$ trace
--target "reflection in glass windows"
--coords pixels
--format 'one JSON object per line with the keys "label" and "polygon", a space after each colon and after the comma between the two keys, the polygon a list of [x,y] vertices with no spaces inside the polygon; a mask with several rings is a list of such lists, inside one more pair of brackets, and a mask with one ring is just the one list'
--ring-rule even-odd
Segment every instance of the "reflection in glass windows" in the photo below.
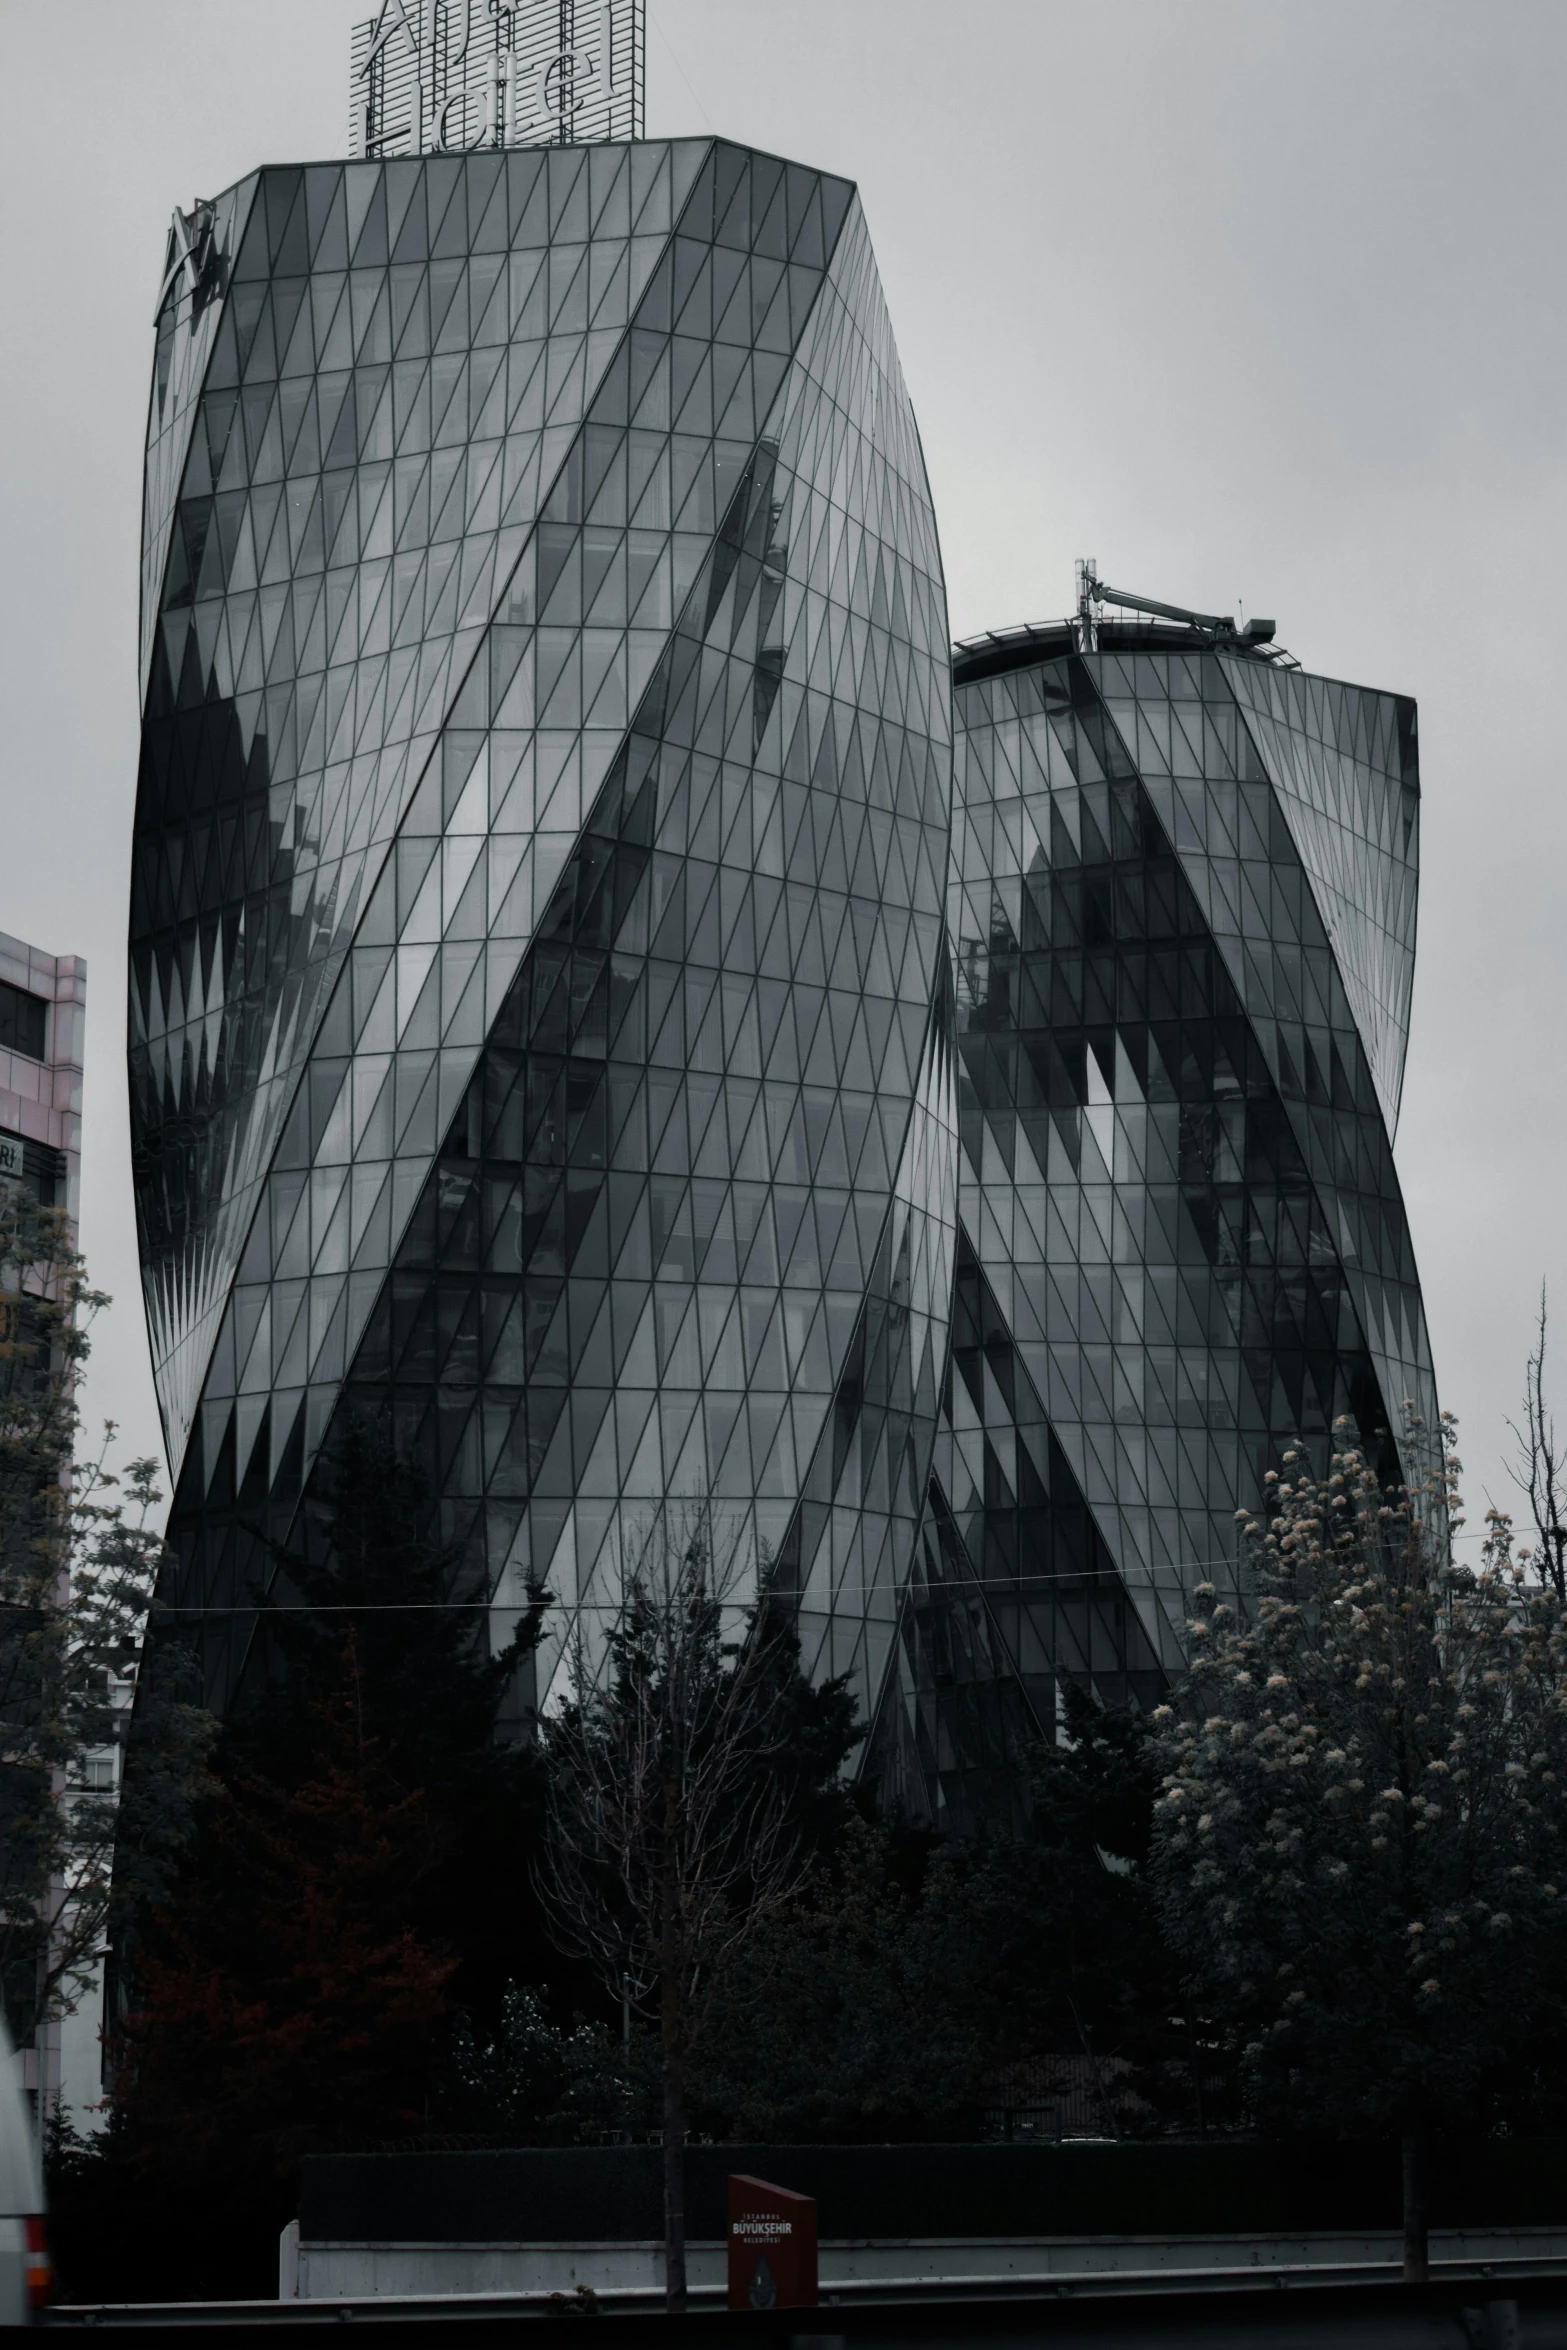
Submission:
{"label": "reflection in glass windows", "polygon": [[812,1667],[851,1673],[868,1711],[887,1664],[935,1447],[957,1214],[952,1011],[942,928],[951,795],[950,669],[939,554],[919,446],[858,202],[845,181],[701,140],[268,170],[212,206],[215,297],[176,279],[162,318],[148,517],[149,649],[131,940],[135,1159],[149,1319],[176,1480],[168,1599],[201,1610],[208,1690],[226,1705],[245,1666],[252,1599],[309,1513],[314,1469],[348,1414],[374,1419],[423,1464],[466,1590],[508,1619],[536,1580],[556,1594],[541,1695],[633,1522],[665,1496],[712,1496],[731,1535],[798,1591]]}
{"label": "reflection in glass windows", "polygon": [[43,1062],[46,1057],[48,1002],[40,996],[6,982],[0,982],[0,1051],[16,1052],[33,1061]]}
{"label": "reflection in glass windows", "polygon": [[143,542],[145,707],[133,861],[130,1025],[134,1163],[149,1325],[176,1486],[165,1597],[197,1624],[211,1702],[233,1701],[280,1546],[309,1533],[320,1460],[350,1418],[375,1422],[422,1465],[460,1590],[506,1630],[537,1583],[555,1595],[537,1696],[549,1698],[573,1627],[593,1627],[625,1533],[666,1499],[703,1498],[796,1609],[809,1670],[848,1675],[871,1725],[864,1766],[896,1803],[943,1825],[1017,1815],[1032,1742],[1055,1735],[1065,1681],[1146,1706],[1179,1662],[1193,1589],[1237,1578],[1234,1520],[1293,1435],[1320,1449],[1346,1412],[1391,1469],[1406,1397],[1434,1418],[1429,1346],[1391,1151],[1410,1007],[1419,799],[1413,706],[1187,630],[1106,622],[1095,654],[1046,629],[960,648],[954,682],[931,497],[861,210],[849,183],[709,139],[265,169],[171,233],[150,413]]}
{"label": "reflection in glass windows", "polygon": [[929,1513],[900,1627],[899,1678],[877,1725],[876,1771],[899,1801],[944,1824],[1008,1814],[1024,1799],[1028,1743],[1054,1734],[1064,1677],[1113,1702],[1149,1703],[1179,1660],[1196,1586],[1237,1590],[1236,1512],[1259,1507],[1265,1473],[1298,1435],[1320,1459],[1344,1414],[1389,1474],[1421,1466],[1400,1457],[1405,1399],[1435,1426],[1431,1357],[1389,1135],[1401,1083],[1414,939],[1418,798],[1412,705],[1166,629],[1162,649],[1133,649],[1146,630],[1107,624],[1098,654],[1077,655],[1065,630],[978,641],[956,657],[957,774],[949,912],[957,985],[960,1235],[952,1349]]}

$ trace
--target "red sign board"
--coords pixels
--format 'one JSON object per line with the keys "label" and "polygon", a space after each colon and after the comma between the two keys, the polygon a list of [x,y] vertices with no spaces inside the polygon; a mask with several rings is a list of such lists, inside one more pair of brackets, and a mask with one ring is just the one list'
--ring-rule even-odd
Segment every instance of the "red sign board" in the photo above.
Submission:
{"label": "red sign board", "polygon": [[731,2310],[813,2307],[818,2304],[817,2211],[815,2200],[745,2175],[731,2175],[728,2184],[728,2305]]}

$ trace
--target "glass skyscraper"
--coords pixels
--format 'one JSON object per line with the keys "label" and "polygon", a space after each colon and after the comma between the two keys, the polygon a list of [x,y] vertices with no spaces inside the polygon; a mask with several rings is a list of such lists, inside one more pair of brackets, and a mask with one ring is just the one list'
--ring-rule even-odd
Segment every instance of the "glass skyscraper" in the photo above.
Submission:
{"label": "glass skyscraper", "polygon": [[1406,1470],[1405,1404],[1435,1428],[1434,1380],[1411,1244],[1391,1154],[1407,1037],[1415,931],[1419,793],[1414,706],[1405,699],[1311,676],[1269,650],[1197,628],[1112,621],[1083,654],[1068,627],[1006,631],[957,648],[955,816],[948,905],[957,993],[961,1205],[951,1357],[930,1507],[902,1620],[899,1673],[878,1722],[878,1776],[918,1815],[961,1825],[1016,1803],[1028,1742],[1054,1733],[1063,1682],[1091,1687],[1103,1700],[1150,1704],[1179,1665],[1191,1591],[1206,1580],[1233,1597],[1239,1565],[1235,1513],[1259,1507],[1265,1473],[1298,1435],[1321,1457],[1344,1414],[1388,1475]]}
{"label": "glass skyscraper", "polygon": [[862,1767],[908,1813],[959,1827],[1016,1812],[1029,1742],[1053,1734],[1067,1683],[1146,1705],[1177,1669],[1191,1590],[1239,1575],[1235,1520],[1294,1435],[1320,1447],[1346,1411],[1392,1472],[1407,1398],[1434,1420],[1430,1355],[1391,1149],[1409,1014],[1419,795],[1412,705],[1308,676],[1261,642],[1199,626],[1107,622],[1091,652],[1066,627],[1013,630],[951,650],[931,493],[858,200],[848,182],[707,138],[392,158],[262,170],[172,227],[149,423],[143,555],[144,729],[133,860],[131,1034],[134,1160],[152,1349],[175,1482],[165,1600],[197,1628],[210,1703],[234,1701],[281,1545],[297,1541],[340,1430],[369,1423],[420,1464],[463,1588],[506,1631],[534,1585],[554,1595],[537,1696],[547,1702],[572,1632],[614,1594],[618,1548],[663,1503],[703,1503],[797,1609],[808,1670],[849,1674],[869,1728]]}
{"label": "glass skyscraper", "polygon": [[624,1532],[665,1497],[713,1499],[728,1529],[797,1593],[811,1670],[850,1673],[868,1711],[885,1677],[936,1440],[956,1225],[956,1138],[943,912],[951,794],[950,666],[940,561],[924,466],[858,201],[849,183],[710,139],[265,169],[172,230],[150,421],[144,552],[145,718],[134,849],[131,1040],[135,1164],[152,1350],[176,1482],[168,1602],[196,1614],[211,1701],[231,1702],[255,1623],[248,1614],[346,1417],[373,1420],[423,1466],[469,1588],[506,1618],[536,1581],[555,1594],[542,1695]]}

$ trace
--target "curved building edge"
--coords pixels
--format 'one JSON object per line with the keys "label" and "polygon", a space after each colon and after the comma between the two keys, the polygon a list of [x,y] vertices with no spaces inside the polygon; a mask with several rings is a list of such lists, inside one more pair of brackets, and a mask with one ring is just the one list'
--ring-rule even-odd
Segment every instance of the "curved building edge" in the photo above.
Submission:
{"label": "curved building edge", "polygon": [[[939,552],[924,470],[858,203],[849,184],[713,141],[262,171],[205,304],[177,291],[172,339],[207,346],[173,423],[185,451],[178,498],[147,502],[147,575],[157,575],[134,873],[132,1050],[139,1209],[160,1391],[178,1473],[165,1600],[198,1634],[211,1698],[232,1702],[279,1546],[308,1536],[316,1464],[347,1413],[376,1420],[424,1464],[445,1536],[501,1619],[543,1580],[561,1603],[540,1669],[547,1689],[571,1625],[592,1624],[629,1522],[683,1492],[726,1512],[753,1562],[793,1544],[821,1670],[848,1672],[870,1706],[930,1469],[956,1208],[951,1065],[933,1026],[946,984],[941,925],[950,792],[950,690]],[[838,1451],[850,1355],[872,1306],[897,1324],[866,1370],[886,1398]]]}
{"label": "curved building edge", "polygon": [[1031,1743],[1058,1736],[1066,1684],[1146,1708],[1179,1668],[1197,1586],[1242,1599],[1246,1574],[1235,1520],[1261,1507],[1266,1473],[1298,1437],[1320,1464],[1346,1416],[1386,1475],[1427,1474],[1438,1420],[1430,1349],[1389,1131],[1402,1071],[1413,946],[1419,816],[1413,704],[1207,645],[1185,630],[1136,628],[1085,657],[1062,631],[1007,631],[957,650],[953,862],[949,906],[957,1004],[960,1212],[951,1355],[935,1476],[869,1766],[892,1802],[933,1824],[963,1828],[1019,1816]]}

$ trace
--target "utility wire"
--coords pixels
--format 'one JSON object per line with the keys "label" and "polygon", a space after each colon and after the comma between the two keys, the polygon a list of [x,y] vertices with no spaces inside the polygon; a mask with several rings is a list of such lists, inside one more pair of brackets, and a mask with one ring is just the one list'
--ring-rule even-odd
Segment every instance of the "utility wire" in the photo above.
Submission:
{"label": "utility wire", "polygon": [[658,37],[698,110],[710,133],[716,137],[717,132],[670,41],[657,21],[650,13],[647,20]]}
{"label": "utility wire", "polygon": [[[251,1601],[223,1606],[150,1604],[149,1613],[162,1617],[221,1617],[261,1613],[323,1615],[342,1613],[447,1612],[523,1610],[537,1603],[530,1597],[503,1600],[491,1598],[466,1601],[317,1603],[272,1601],[262,1594]],[[917,1585],[906,1582],[898,1592],[885,1584],[837,1584],[826,1597],[898,1596],[1006,1598],[1031,1589],[1046,1590],[1085,1579],[1077,1573],[1051,1575],[1013,1576],[991,1580],[963,1579]],[[622,1604],[615,1600],[584,1600],[565,1602],[546,1590],[541,1594],[545,1605],[568,1605],[575,1613],[619,1614]],[[1205,1561],[1187,1561],[1163,1570],[1168,1573],[1234,1564],[1227,1557]],[[773,1594],[805,1605],[804,1592],[783,1591]],[[1131,1590],[1124,1586],[1119,1596],[1132,1597]]]}

